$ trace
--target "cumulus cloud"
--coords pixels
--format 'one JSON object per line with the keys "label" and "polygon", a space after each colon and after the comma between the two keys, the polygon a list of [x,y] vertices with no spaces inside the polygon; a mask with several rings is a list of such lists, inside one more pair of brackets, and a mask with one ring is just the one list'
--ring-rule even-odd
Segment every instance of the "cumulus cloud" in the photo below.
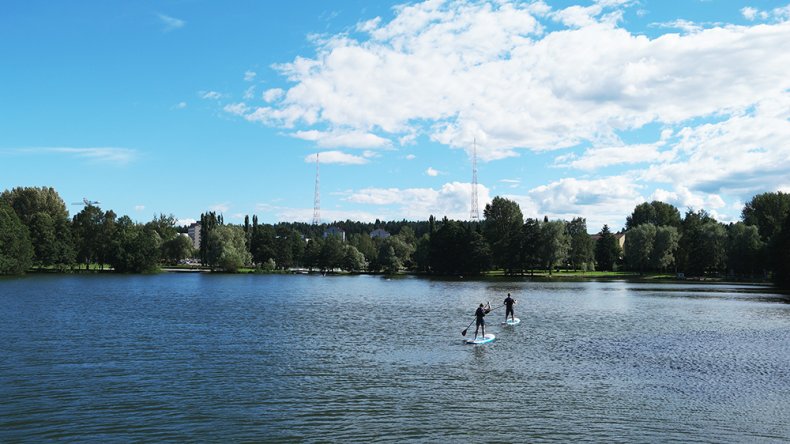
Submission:
{"label": "cumulus cloud", "polygon": [[256,72],[248,70],[249,71],[245,71],[244,76],[244,81],[251,82],[254,80],[257,74]]}
{"label": "cumulus cloud", "polygon": [[[553,166],[585,172],[585,179],[565,179],[534,188],[523,198],[524,204],[558,216],[570,212],[569,203],[579,204],[592,217],[617,214],[617,221],[644,197],[638,192],[657,185],[674,201],[715,206],[729,199],[746,201],[751,193],[789,188],[787,147],[790,103],[790,52],[784,48],[790,39],[790,6],[764,10],[749,6],[739,11],[747,21],[762,21],[749,26],[694,22],[682,18],[659,25],[656,36],[630,31],[622,16],[628,8],[639,8],[639,1],[603,0],[556,9],[543,2],[463,1],[425,1],[396,7],[390,20],[377,17],[360,22],[353,32],[314,38],[315,52],[275,66],[288,86],[265,91],[263,105],[244,102],[225,109],[248,120],[289,130],[292,136],[313,141],[320,147],[372,148],[411,144],[420,137],[471,153],[473,140],[478,140],[477,156],[482,162],[517,157],[526,152],[558,151]],[[651,141],[631,136],[659,128],[665,133]],[[599,187],[618,197],[608,198],[585,187]],[[629,188],[627,193],[608,187],[613,182]],[[610,176],[612,169],[628,170]],[[571,193],[564,200],[558,190]]]}
{"label": "cumulus cloud", "polygon": [[490,160],[516,156],[520,149],[544,150],[575,146],[581,142],[616,141],[618,131],[636,129],[652,122],[675,123],[719,113],[741,110],[762,99],[785,93],[790,84],[783,67],[790,65],[790,53],[779,49],[790,37],[790,25],[782,23],[767,28],[726,26],[701,29],[690,35],[666,34],[652,39],[617,26],[616,15],[628,2],[598,2],[590,6],[548,11],[548,16],[569,28],[545,34],[540,15],[524,5],[505,1],[500,3],[428,2],[400,7],[389,23],[376,18],[357,27],[369,37],[360,40],[341,34],[319,41],[315,58],[300,57],[277,67],[293,86],[269,98],[273,105],[248,110],[248,119],[286,127],[322,125],[352,129],[394,139],[411,132],[426,133],[437,142],[468,150],[471,138],[481,140],[480,160]]}
{"label": "cumulus cloud", "polygon": [[357,131],[348,131],[338,130],[328,131],[309,130],[305,131],[298,131],[290,135],[300,139],[316,142],[319,147],[332,148],[336,147],[355,148],[379,148],[389,146],[389,141],[374,134]]}
{"label": "cumulus cloud", "polygon": [[143,205],[135,205],[134,208],[135,211],[139,212],[144,210],[145,208],[145,206]]}
{"label": "cumulus cloud", "polygon": [[[466,220],[470,219],[472,183],[451,182],[444,184],[440,189],[428,188],[366,188],[351,192],[344,200],[352,203],[390,207],[384,211],[391,220],[405,218],[413,220],[425,220],[431,215],[441,218],[445,216],[451,219]],[[482,207],[491,200],[489,189],[482,184],[478,184],[478,200]]]}
{"label": "cumulus cloud", "polygon": [[439,175],[440,173],[441,172],[431,167],[429,167],[425,172],[428,176],[435,177]]}
{"label": "cumulus cloud", "polygon": [[[327,151],[319,153],[320,164],[329,164],[352,165],[360,165],[368,163],[368,159],[362,156],[357,156],[348,154],[338,151]],[[317,154],[312,154],[305,157],[304,161],[307,163],[315,163]]]}

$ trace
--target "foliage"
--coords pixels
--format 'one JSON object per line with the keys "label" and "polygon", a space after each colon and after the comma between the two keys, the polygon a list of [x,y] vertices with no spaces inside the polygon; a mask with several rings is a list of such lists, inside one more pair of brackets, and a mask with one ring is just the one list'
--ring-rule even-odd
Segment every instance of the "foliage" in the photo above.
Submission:
{"label": "foliage", "polygon": [[7,204],[0,200],[0,275],[5,274],[22,274],[31,267],[34,254],[34,249],[29,236],[28,231],[13,209]]}
{"label": "foliage", "polygon": [[595,245],[595,253],[596,269],[603,271],[616,271],[615,268],[617,262],[620,256],[621,249],[617,240],[614,235],[610,232],[608,225],[604,225],[601,231],[598,239]]}
{"label": "foliage", "polygon": [[209,267],[216,268],[229,272],[236,272],[243,266],[251,263],[252,257],[246,248],[245,235],[244,231],[239,226],[220,225],[212,229],[207,240],[207,256]]}
{"label": "foliage", "polygon": [[567,233],[570,238],[570,249],[568,257],[573,270],[584,267],[593,260],[593,241],[591,237],[587,232],[586,219],[578,217],[571,220],[566,226]]}
{"label": "foliage", "polygon": [[194,247],[192,241],[186,236],[178,235],[162,244],[162,257],[167,263],[176,264],[185,259],[192,257],[194,253]]}
{"label": "foliage", "polygon": [[766,245],[761,238],[757,226],[751,225],[747,225],[743,222],[739,222],[728,226],[727,257],[727,267],[731,274],[742,276],[754,276],[760,273],[763,269],[765,265]]}
{"label": "foliage", "polygon": [[652,261],[653,248],[656,236],[656,226],[651,223],[643,223],[627,231],[623,250],[625,263],[632,269],[640,272],[640,274],[650,267]]}
{"label": "foliage", "polygon": [[790,213],[785,218],[780,230],[775,235],[772,252],[772,261],[774,265],[773,281],[779,287],[785,289],[790,289]]}
{"label": "foliage", "polygon": [[516,202],[500,197],[495,197],[490,204],[486,205],[484,211],[485,222],[483,226],[483,234],[490,247],[493,257],[494,265],[503,269],[507,273],[512,273],[521,269],[520,253],[522,249],[521,229],[524,222],[524,218],[519,206]]}
{"label": "foliage", "polygon": [[681,223],[681,218],[680,213],[677,208],[670,204],[659,201],[653,201],[647,204],[647,202],[637,205],[631,215],[626,218],[626,231],[643,224],[649,223],[655,226],[670,226],[679,227]]}
{"label": "foliage", "polygon": [[781,192],[774,193],[765,193],[754,196],[749,202],[745,204],[742,214],[743,222],[747,225],[752,225],[758,228],[760,236],[766,243],[770,243],[774,236],[782,230],[782,225],[786,218],[790,212],[790,194]]}
{"label": "foliage", "polygon": [[555,266],[563,262],[567,257],[570,247],[570,238],[567,233],[565,228],[566,222],[559,220],[543,222],[540,226],[540,243],[539,253],[542,263],[549,272],[551,274]]}
{"label": "foliage", "polygon": [[158,233],[150,227],[134,223],[127,215],[117,219],[109,261],[116,272],[128,272],[137,273],[154,271],[158,265],[160,249]]}
{"label": "foliage", "polygon": [[15,212],[22,223],[27,227],[34,250],[33,264],[40,267],[53,266],[63,268],[75,262],[73,241],[70,231],[67,208],[65,204],[56,191],[50,187],[18,187],[3,192],[0,196],[0,201],[6,202]]}

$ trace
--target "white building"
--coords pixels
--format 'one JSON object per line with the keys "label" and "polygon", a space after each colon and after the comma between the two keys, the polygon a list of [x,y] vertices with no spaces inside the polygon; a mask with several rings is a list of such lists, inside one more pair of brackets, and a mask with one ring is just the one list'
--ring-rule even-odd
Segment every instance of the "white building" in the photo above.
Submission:
{"label": "white building", "polygon": [[339,238],[340,238],[344,243],[346,239],[345,236],[345,231],[338,227],[330,227],[325,230],[323,234],[323,238],[325,239],[330,236],[335,236]]}
{"label": "white building", "polygon": [[201,224],[199,223],[192,223],[188,228],[188,236],[192,241],[194,249],[199,249],[201,244],[201,236],[200,238]]}
{"label": "white building", "polygon": [[385,239],[389,237],[390,237],[390,233],[383,229],[379,228],[376,229],[372,231],[371,231],[369,235],[371,239],[378,238]]}

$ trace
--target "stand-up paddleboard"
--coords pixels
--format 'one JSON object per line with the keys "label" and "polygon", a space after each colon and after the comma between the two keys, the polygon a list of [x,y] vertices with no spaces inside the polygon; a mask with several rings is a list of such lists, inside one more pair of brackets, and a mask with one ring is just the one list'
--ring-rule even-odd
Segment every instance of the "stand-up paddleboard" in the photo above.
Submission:
{"label": "stand-up paddleboard", "polygon": [[508,319],[504,322],[500,323],[503,325],[517,325],[522,321],[518,318],[513,318],[515,319]]}
{"label": "stand-up paddleboard", "polygon": [[493,342],[496,338],[494,334],[489,333],[484,336],[479,336],[476,338],[468,338],[464,339],[465,344],[469,344],[478,345]]}

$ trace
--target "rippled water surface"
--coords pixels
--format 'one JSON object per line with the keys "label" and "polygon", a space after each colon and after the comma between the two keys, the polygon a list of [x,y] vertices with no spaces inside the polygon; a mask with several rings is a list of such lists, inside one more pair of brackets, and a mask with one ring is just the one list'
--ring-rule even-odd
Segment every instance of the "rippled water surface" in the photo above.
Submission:
{"label": "rippled water surface", "polygon": [[[790,442],[790,306],[784,298],[760,287],[702,284],[484,282],[349,276],[164,274],[152,276],[40,276],[0,280],[0,441],[220,441],[224,442],[317,441],[541,442],[545,441],[650,442]],[[498,305],[508,291],[518,300],[519,326],[501,326],[503,309],[489,314],[487,331],[497,334],[496,342],[482,346],[463,345],[461,331],[468,326],[477,303],[488,300]]]}

